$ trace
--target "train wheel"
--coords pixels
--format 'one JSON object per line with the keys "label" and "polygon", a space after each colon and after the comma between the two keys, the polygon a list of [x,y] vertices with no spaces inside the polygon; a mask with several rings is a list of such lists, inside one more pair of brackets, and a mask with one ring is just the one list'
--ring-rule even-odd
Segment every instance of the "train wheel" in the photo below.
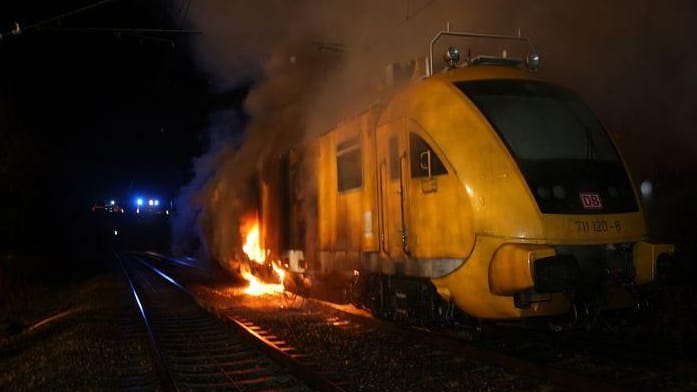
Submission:
{"label": "train wheel", "polygon": [[367,283],[365,289],[366,306],[374,316],[381,318],[386,318],[387,316],[385,306],[385,286],[381,275],[370,275]]}

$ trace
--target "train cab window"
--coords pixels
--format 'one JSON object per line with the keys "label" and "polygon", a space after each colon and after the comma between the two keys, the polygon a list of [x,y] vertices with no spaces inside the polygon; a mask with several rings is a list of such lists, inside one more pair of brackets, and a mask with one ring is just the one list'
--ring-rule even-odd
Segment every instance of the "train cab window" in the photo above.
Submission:
{"label": "train cab window", "polygon": [[395,180],[399,179],[400,171],[400,161],[398,149],[397,138],[396,136],[392,136],[389,140],[389,149],[390,171],[390,179]]}
{"label": "train cab window", "polygon": [[338,190],[340,192],[346,191],[362,187],[362,159],[361,150],[358,138],[354,138],[337,145],[337,168]]}
{"label": "train cab window", "polygon": [[447,174],[448,172],[443,163],[430,146],[419,136],[413,133],[410,133],[410,160],[411,178],[422,177],[429,177],[429,170],[431,176],[442,175]]}

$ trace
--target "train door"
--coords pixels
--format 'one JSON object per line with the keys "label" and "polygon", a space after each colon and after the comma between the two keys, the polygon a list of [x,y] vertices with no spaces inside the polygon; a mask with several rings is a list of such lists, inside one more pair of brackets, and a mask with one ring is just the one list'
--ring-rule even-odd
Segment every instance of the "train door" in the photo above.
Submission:
{"label": "train door", "polygon": [[406,256],[410,253],[408,243],[409,239],[407,190],[409,177],[408,172],[407,135],[402,123],[392,123],[377,128],[377,155],[379,168],[378,175],[380,210],[380,244],[381,252],[387,256],[392,257]]}
{"label": "train door", "polygon": [[467,198],[468,189],[458,178],[454,170],[445,159],[445,156],[428,134],[415,124],[410,124],[408,131],[408,165],[406,174],[409,178],[410,188],[407,189],[409,204],[409,221],[413,223],[409,235],[409,242],[412,256],[419,259],[458,258],[466,256],[469,252],[469,245],[474,240],[472,229],[468,223],[471,215]]}
{"label": "train door", "polygon": [[[468,199],[468,188],[462,184],[438,147],[428,134],[415,122],[406,120],[400,123],[389,124],[378,129],[377,146],[378,151],[381,217],[382,252],[391,258],[404,256],[414,259],[464,258],[469,254],[474,238],[471,222],[471,208]],[[425,274],[430,276],[431,272],[418,271]]]}

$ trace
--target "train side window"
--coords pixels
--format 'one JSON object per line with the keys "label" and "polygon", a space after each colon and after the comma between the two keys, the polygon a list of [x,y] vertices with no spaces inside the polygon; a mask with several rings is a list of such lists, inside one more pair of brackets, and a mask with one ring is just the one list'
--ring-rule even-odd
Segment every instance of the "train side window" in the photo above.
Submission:
{"label": "train side window", "polygon": [[449,174],[443,163],[430,146],[421,137],[414,133],[410,133],[410,161],[411,177],[428,177],[429,173],[426,161],[428,156],[430,156],[431,162],[431,176]]}
{"label": "train side window", "polygon": [[338,190],[340,192],[346,191],[362,187],[362,158],[359,140],[355,138],[337,145],[337,168]]}
{"label": "train side window", "polygon": [[399,157],[397,138],[396,136],[392,136],[389,140],[390,179],[395,180],[399,179],[400,164]]}

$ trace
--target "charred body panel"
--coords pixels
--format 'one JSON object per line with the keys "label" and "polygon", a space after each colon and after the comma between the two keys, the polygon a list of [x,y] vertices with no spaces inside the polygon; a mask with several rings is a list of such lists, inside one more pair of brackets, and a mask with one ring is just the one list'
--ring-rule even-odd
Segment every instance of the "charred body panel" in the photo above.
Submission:
{"label": "charred body panel", "polygon": [[284,154],[274,156],[266,159],[259,169],[258,179],[259,197],[258,203],[260,227],[260,244],[262,248],[268,250],[270,259],[279,260],[290,269],[297,272],[304,272],[308,270],[320,270],[320,265],[316,258],[306,259],[304,254],[315,254],[317,247],[318,202],[317,189],[317,167],[318,143],[308,142],[296,146]]}
{"label": "charred body panel", "polygon": [[259,171],[259,221],[264,223],[260,225],[260,241],[262,248],[275,251],[269,257],[276,259],[281,256],[275,250],[289,249],[290,222],[291,216],[288,212],[292,199],[289,194],[289,158],[288,154],[273,156],[266,160]]}

